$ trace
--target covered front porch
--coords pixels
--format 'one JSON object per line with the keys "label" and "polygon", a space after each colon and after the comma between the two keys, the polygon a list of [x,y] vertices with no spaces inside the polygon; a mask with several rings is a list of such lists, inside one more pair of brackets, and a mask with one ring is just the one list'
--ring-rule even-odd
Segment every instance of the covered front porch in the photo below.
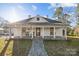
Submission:
{"label": "covered front porch", "polygon": [[63,27],[49,26],[32,26],[30,27],[20,27],[18,28],[17,26],[16,30],[14,27],[15,34],[14,32],[14,38],[19,39],[21,38],[26,39],[34,39],[38,38],[45,39],[64,39],[62,40],[67,39],[66,34],[66,29]]}

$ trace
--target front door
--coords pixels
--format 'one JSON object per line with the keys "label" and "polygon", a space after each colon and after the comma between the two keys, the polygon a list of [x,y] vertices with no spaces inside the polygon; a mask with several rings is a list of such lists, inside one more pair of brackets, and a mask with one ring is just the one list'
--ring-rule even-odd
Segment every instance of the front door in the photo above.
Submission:
{"label": "front door", "polygon": [[36,28],[36,36],[40,36],[40,28]]}

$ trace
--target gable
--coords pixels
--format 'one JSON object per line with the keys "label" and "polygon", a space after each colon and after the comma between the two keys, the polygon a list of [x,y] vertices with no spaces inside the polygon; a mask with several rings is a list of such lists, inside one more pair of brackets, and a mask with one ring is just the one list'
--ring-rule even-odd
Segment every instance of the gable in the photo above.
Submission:
{"label": "gable", "polygon": [[35,16],[37,17],[33,17],[26,19],[23,20],[15,23],[19,23],[23,24],[30,23],[28,24],[32,23],[36,23],[43,24],[41,23],[45,24],[49,24],[58,23],[62,23],[62,22],[54,20],[40,16]]}
{"label": "gable", "polygon": [[48,22],[48,21],[41,17],[36,17],[32,18],[29,22],[34,22],[38,23],[45,22],[43,23],[47,22]]}

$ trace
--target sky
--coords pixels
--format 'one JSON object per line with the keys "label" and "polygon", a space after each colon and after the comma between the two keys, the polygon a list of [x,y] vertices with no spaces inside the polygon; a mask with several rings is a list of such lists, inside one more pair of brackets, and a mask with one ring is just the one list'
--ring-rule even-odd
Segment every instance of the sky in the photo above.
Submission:
{"label": "sky", "polygon": [[75,15],[75,10],[77,6],[77,5],[75,2],[74,4],[72,3],[67,4],[69,3],[0,3],[0,17],[3,17],[4,19],[9,21],[10,22],[14,22],[19,21],[25,19],[27,19],[29,14],[30,15],[33,16],[31,17],[38,15],[44,16],[48,15],[49,18],[52,18],[54,15],[56,8],[61,6],[62,8],[63,6],[63,13],[67,13],[73,16],[71,17],[72,21],[72,24],[70,24],[74,26],[75,23],[73,22],[75,18],[73,18],[74,13]]}

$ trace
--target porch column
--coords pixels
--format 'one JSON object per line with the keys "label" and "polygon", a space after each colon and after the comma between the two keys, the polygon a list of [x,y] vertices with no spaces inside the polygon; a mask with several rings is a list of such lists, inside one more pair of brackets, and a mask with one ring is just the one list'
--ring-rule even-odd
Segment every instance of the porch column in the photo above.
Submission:
{"label": "porch column", "polygon": [[43,31],[43,36],[42,36],[44,39],[44,27],[42,27]]}
{"label": "porch column", "polygon": [[65,37],[67,41],[67,27],[65,30]]}
{"label": "porch column", "polygon": [[32,39],[33,37],[33,26],[32,28]]}
{"label": "porch column", "polygon": [[21,28],[21,38],[23,38],[23,31],[22,33],[23,25]]}
{"label": "porch column", "polygon": [[55,37],[55,26],[54,28],[54,39]]}
{"label": "porch column", "polygon": [[11,37],[11,27],[9,27],[9,40]]}

